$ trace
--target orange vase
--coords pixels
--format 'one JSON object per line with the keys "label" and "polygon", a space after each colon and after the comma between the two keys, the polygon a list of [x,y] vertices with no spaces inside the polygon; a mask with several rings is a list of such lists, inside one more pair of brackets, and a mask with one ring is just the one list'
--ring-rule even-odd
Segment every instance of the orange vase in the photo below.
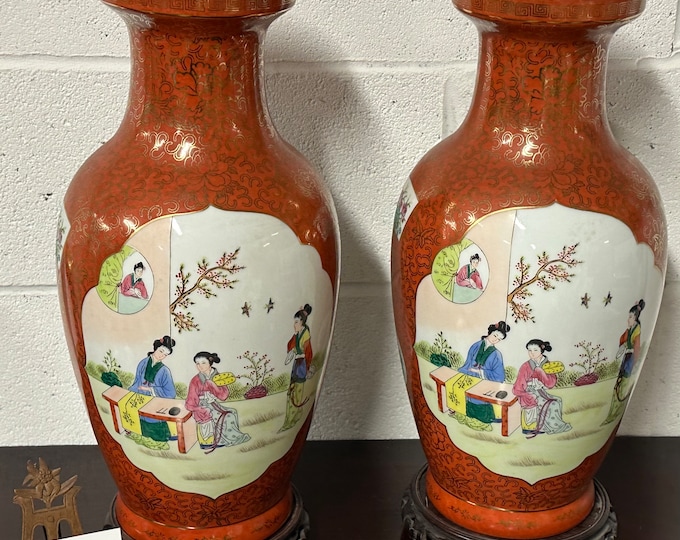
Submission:
{"label": "orange vase", "polygon": [[68,345],[96,437],[119,490],[112,512],[127,539],[297,538],[306,525],[300,498],[291,485],[291,476],[308,431],[330,343],[339,279],[339,241],[333,202],[312,166],[279,136],[271,122],[265,102],[261,66],[262,39],[269,24],[294,3],[290,0],[177,2],[170,0],[107,0],[124,20],[130,33],[132,68],[128,107],[117,134],[86,161],[75,176],[64,199],[57,244],[59,294]]}
{"label": "orange vase", "polygon": [[[615,30],[643,10],[640,0],[552,0],[542,3],[453,0],[456,7],[475,21],[481,41],[476,89],[469,114],[458,130],[427,153],[413,170],[398,202],[392,246],[392,271],[394,312],[408,391],[428,465],[411,486],[404,516],[412,531],[435,523],[451,537],[529,539],[574,533],[567,538],[609,538],[615,527],[601,511],[607,495],[592,480],[613,440],[648,349],[661,300],[667,256],[666,225],[659,193],[645,168],[613,138],[607,122],[604,84],[608,45]],[[593,511],[602,513],[604,519],[591,531]]]}

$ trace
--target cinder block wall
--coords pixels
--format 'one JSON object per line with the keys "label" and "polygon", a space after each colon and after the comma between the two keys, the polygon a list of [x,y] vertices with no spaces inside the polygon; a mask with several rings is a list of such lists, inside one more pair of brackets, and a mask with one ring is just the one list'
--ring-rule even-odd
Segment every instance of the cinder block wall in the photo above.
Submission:
{"label": "cinder block wall", "polygon": [[[394,205],[408,173],[424,152],[459,125],[469,105],[476,67],[477,37],[474,27],[445,0],[299,0],[295,7],[272,25],[267,42],[267,85],[271,111],[280,132],[323,172],[336,202],[343,240],[343,276],[335,341],[311,436],[317,439],[376,439],[417,437],[402,379],[392,321],[389,287],[389,248]],[[8,0],[0,4],[0,292],[0,445],[86,444],[95,442],[74,379],[62,331],[55,284],[54,245],[56,216],[69,180],[86,157],[111,136],[120,121],[126,101],[128,69],[127,33],[115,14],[96,0]],[[670,259],[666,290],[654,342],[620,434],[680,436],[680,187],[680,57],[672,54],[679,41],[676,0],[651,1],[642,16],[618,32],[611,48],[607,100],[613,133],[653,172],[663,196],[670,227]]]}

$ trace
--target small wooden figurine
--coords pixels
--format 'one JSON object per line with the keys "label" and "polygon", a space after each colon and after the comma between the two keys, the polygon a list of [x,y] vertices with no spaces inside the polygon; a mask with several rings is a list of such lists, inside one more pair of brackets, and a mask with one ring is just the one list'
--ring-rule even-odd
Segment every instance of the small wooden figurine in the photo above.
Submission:
{"label": "small wooden figurine", "polygon": [[[50,469],[42,458],[40,458],[37,466],[29,460],[27,464],[28,474],[25,478],[22,485],[31,487],[15,489],[14,503],[20,505],[22,510],[22,535],[21,540],[33,540],[35,527],[44,527],[47,540],[59,540],[59,526],[62,521],[68,522],[73,535],[82,535],[83,531],[78,515],[75,498],[80,489],[75,483],[77,479],[77,474],[61,484],[59,475],[62,468]],[[53,501],[63,495],[62,504],[53,506]],[[42,505],[36,508],[36,501],[41,501]]]}

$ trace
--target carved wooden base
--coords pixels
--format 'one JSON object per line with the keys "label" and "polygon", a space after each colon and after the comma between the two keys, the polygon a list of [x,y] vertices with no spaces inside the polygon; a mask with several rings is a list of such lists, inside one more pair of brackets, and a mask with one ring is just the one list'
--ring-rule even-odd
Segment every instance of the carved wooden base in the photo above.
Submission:
{"label": "carved wooden base", "polygon": [[[424,466],[413,479],[402,500],[402,516],[403,524],[401,540],[500,540],[497,538],[473,532],[458,526],[446,519],[435,509],[431,506],[426,496],[425,481],[426,466]],[[576,527],[564,533],[544,539],[545,540],[615,540],[617,530],[617,519],[605,489],[599,482],[595,479],[595,501],[592,511],[583,522]]]}
{"label": "carved wooden base", "polygon": [[[267,540],[308,540],[310,525],[309,517],[303,506],[302,498],[293,485],[293,500],[292,511],[288,519],[280,529],[272,536]],[[117,528],[120,527],[116,519],[115,510],[115,497],[106,520],[105,529]],[[124,533],[121,528],[122,540],[137,540]]]}

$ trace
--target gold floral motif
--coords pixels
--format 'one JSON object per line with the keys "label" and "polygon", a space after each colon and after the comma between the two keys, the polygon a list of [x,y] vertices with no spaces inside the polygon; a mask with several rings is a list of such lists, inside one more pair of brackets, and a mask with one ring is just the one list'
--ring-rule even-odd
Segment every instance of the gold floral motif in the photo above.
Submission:
{"label": "gold floral motif", "polygon": [[529,167],[543,162],[549,151],[549,147],[546,143],[536,144],[541,137],[541,133],[536,129],[525,128],[524,133],[513,132],[499,127],[493,130],[493,137],[494,143],[493,150],[505,150],[503,153],[504,157],[519,167]]}
{"label": "gold floral motif", "polygon": [[176,161],[184,163],[190,162],[195,163],[200,163],[203,159],[202,146],[195,135],[190,133],[186,133],[181,130],[176,130],[172,136],[163,131],[142,131],[138,136],[138,140],[144,147],[146,155],[157,161],[167,155],[172,156]]}

